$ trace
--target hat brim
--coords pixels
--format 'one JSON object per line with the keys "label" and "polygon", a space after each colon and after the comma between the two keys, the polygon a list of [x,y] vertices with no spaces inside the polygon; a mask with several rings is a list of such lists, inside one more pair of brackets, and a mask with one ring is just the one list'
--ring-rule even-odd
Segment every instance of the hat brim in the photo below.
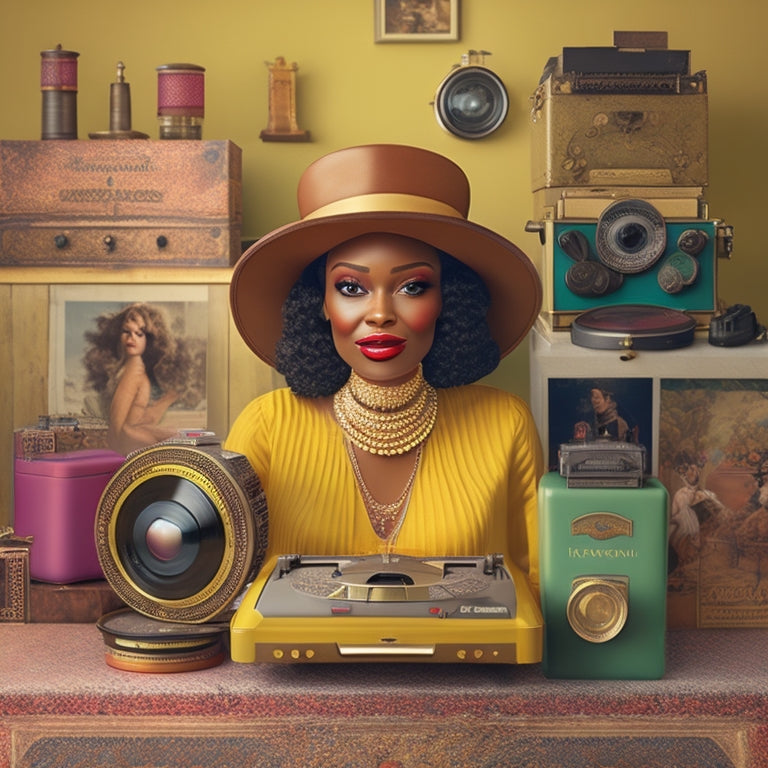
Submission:
{"label": "hat brim", "polygon": [[534,266],[522,250],[493,231],[462,218],[420,213],[396,212],[365,212],[303,220],[279,228],[264,236],[243,253],[234,269],[230,289],[231,310],[234,322],[244,341],[256,355],[271,366],[275,366],[275,349],[282,331],[282,306],[292,287],[308,264],[341,243],[361,235],[380,232],[405,236],[420,240],[455,257],[471,268],[481,277],[492,297],[488,318],[491,333],[503,356],[512,351],[524,338],[532,326],[540,310],[542,298],[541,282]]}

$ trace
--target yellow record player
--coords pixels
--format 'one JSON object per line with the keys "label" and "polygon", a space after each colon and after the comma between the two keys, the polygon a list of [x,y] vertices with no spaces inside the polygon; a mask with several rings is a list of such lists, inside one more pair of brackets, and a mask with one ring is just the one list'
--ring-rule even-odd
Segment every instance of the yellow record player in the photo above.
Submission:
{"label": "yellow record player", "polygon": [[523,574],[497,554],[477,557],[418,558],[398,555],[343,557],[280,555],[267,562],[244,596],[230,626],[231,654],[233,661],[245,663],[369,662],[378,661],[511,664],[540,662],[542,655],[542,616]]}

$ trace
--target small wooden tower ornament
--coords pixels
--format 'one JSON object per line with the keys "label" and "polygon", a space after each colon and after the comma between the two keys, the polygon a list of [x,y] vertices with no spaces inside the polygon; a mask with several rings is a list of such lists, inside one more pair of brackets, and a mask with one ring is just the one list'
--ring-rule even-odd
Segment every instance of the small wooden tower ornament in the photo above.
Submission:
{"label": "small wooden tower ornament", "polygon": [[298,69],[296,62],[288,65],[283,57],[277,57],[274,62],[267,62],[269,73],[269,118],[268,127],[260,132],[260,138],[264,141],[284,141],[303,142],[311,140],[309,132],[299,129],[296,116],[296,73]]}

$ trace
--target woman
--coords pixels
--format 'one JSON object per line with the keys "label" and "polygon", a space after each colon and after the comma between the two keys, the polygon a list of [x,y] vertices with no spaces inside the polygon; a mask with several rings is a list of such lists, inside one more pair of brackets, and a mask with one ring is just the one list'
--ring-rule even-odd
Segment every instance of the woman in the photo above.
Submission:
{"label": "woman", "polygon": [[245,253],[236,267],[231,286],[233,319],[245,341],[257,355],[283,373],[290,388],[269,393],[249,403],[233,425],[225,448],[245,454],[264,485],[269,511],[270,538],[267,556],[288,553],[328,555],[387,553],[438,556],[482,555],[499,552],[526,573],[535,590],[538,581],[536,487],[543,468],[538,438],[527,406],[516,396],[486,387],[468,385],[490,372],[525,336],[539,311],[542,291],[536,271],[526,256],[509,241],[467,220],[470,187],[462,170],[444,157],[422,149],[395,145],[371,145],[340,150],[313,163],[300,179],[298,195],[302,220],[266,235]]}
{"label": "woman", "polygon": [[87,332],[86,339],[92,344],[85,357],[88,383],[99,393],[104,403],[103,410],[108,419],[108,444],[114,450],[125,455],[132,451],[171,437],[177,431],[160,425],[167,410],[178,399],[189,371],[190,362],[170,333],[164,314],[160,308],[147,304],[135,303],[114,314],[100,316],[97,320],[97,332]]}
{"label": "woman", "polygon": [[590,390],[590,400],[593,411],[593,422],[592,433],[595,439],[607,439],[625,442],[636,442],[627,421],[619,414],[618,407],[613,394],[607,390],[596,387]]}

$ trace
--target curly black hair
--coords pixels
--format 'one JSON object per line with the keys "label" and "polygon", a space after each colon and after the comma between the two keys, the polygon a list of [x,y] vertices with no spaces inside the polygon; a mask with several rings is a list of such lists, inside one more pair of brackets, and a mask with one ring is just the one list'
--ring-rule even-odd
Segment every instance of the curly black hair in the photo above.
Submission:
{"label": "curly black hair", "polygon": [[[469,384],[492,372],[500,361],[500,352],[487,323],[490,295],[483,281],[472,269],[448,254],[440,252],[442,309],[436,325],[434,342],[423,362],[423,372],[427,381],[435,387],[444,388]],[[332,395],[346,383],[351,369],[336,352],[328,322],[323,315],[326,255],[309,264],[292,288],[282,308],[283,330],[276,348],[276,369],[283,375],[292,391],[299,396],[316,397]]]}

